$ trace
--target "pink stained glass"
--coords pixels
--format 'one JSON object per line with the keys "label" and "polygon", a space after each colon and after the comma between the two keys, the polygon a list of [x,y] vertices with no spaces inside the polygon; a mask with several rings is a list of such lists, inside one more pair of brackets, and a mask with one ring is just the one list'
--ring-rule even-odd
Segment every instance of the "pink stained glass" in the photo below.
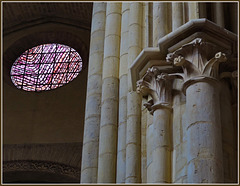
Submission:
{"label": "pink stained glass", "polygon": [[55,89],[64,85],[70,82],[77,77],[82,69],[82,60],[80,55],[76,51],[76,50],[68,46],[54,43],[55,44],[45,44],[34,47],[24,52],[13,64],[11,70],[11,78],[13,83],[17,88],[22,89],[26,91],[39,91]]}

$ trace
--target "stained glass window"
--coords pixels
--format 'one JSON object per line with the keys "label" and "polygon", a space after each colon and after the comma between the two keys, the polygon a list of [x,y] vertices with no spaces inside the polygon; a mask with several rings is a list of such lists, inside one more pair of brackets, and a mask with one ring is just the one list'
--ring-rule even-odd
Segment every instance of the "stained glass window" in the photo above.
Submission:
{"label": "stained glass window", "polygon": [[22,89],[26,91],[34,91],[39,92],[39,91],[55,89],[64,85],[76,78],[82,69],[82,61],[81,57],[78,52],[74,49],[68,46],[61,44],[54,44],[45,44],[34,47],[26,51],[16,60],[12,66],[10,75],[13,83],[17,88]]}

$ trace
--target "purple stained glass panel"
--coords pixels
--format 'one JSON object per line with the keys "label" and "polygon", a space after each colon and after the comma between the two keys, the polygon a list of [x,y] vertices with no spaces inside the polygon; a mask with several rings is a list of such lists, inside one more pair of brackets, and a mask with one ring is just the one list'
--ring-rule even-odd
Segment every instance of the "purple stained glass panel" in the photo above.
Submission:
{"label": "purple stained glass panel", "polygon": [[82,69],[82,60],[80,55],[76,51],[76,50],[68,46],[54,43],[55,44],[45,44],[34,47],[26,51],[16,60],[12,66],[10,75],[13,83],[17,88],[22,89],[26,91],[38,91],[49,90],[54,89],[60,87],[76,78],[79,73]]}
{"label": "purple stained glass panel", "polygon": [[30,54],[30,52],[27,56],[27,64],[38,64],[40,62],[41,54]]}

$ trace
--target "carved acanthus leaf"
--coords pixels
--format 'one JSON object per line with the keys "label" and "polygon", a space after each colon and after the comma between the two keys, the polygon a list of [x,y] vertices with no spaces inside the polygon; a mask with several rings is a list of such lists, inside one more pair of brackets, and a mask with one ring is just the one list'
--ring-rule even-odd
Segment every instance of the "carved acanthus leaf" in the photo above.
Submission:
{"label": "carved acanthus leaf", "polygon": [[149,95],[153,98],[150,101],[144,104],[149,111],[153,113],[152,108],[154,105],[161,104],[169,105],[171,101],[171,91],[172,87],[170,75],[169,77],[167,73],[162,73],[159,71],[154,67],[147,69],[147,72],[143,78],[137,82],[137,92],[142,94],[145,95]]}
{"label": "carved acanthus leaf", "polygon": [[[227,59],[225,54],[221,52],[213,53],[215,52],[217,47],[211,43],[207,42],[204,42],[202,39],[198,38],[194,40],[194,41],[184,45],[179,49],[169,55],[170,56],[178,56],[174,58],[174,65],[177,66],[181,66],[183,70],[183,74],[170,74],[170,76],[175,76],[177,75],[183,78],[185,82],[190,79],[193,78],[202,76],[207,77],[212,77],[217,79],[219,75],[219,63],[224,62],[226,62]],[[215,54],[215,56],[209,60],[210,56]]]}
{"label": "carved acanthus leaf", "polygon": [[218,78],[219,74],[219,63],[224,62],[228,61],[227,60],[227,59],[225,54],[221,52],[217,52],[219,53],[216,53],[215,57],[214,57],[208,61],[204,67],[202,74],[208,76],[206,75],[216,78]]}

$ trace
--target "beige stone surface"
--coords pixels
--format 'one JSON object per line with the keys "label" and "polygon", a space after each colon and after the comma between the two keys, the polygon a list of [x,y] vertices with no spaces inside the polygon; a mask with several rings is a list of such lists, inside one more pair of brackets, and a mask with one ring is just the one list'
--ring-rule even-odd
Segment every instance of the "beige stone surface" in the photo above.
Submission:
{"label": "beige stone surface", "polygon": [[126,167],[126,135],[127,115],[127,94],[128,90],[126,84],[127,86],[127,76],[128,72],[127,68],[128,64],[128,49],[127,51],[128,45],[128,28],[129,7],[129,3],[122,3],[122,11],[121,38],[120,51],[119,84],[119,103],[118,124],[118,137],[117,158],[117,162],[116,179],[116,183],[125,183]]}
{"label": "beige stone surface", "polygon": [[107,32],[105,34],[104,50],[103,73],[102,94],[101,117],[100,127],[99,146],[98,173],[97,182],[100,183],[116,183],[116,175],[117,153],[117,137],[118,111],[119,77],[118,73],[119,69],[120,47],[121,16],[121,3],[114,3],[108,2],[106,9],[106,28]]}
{"label": "beige stone surface", "polygon": [[81,178],[81,183],[93,183],[97,182],[98,158],[100,121],[101,111],[101,103],[102,81],[102,71],[104,42],[101,38],[105,35],[105,21],[106,3],[94,3],[93,10],[92,24],[91,37],[90,47],[89,68],[88,76],[87,97],[86,104],[85,125],[84,130],[83,151],[82,155]]}
{"label": "beige stone surface", "polygon": [[142,104],[141,121],[141,175],[142,183],[146,183],[147,181],[147,143],[146,139],[147,127],[147,110],[143,105],[146,101],[147,103],[147,99],[142,98]]}
{"label": "beige stone surface", "polygon": [[157,46],[158,42],[159,39],[167,34],[168,27],[167,24],[167,4],[162,2],[153,2],[153,46]]}
{"label": "beige stone surface", "polygon": [[198,2],[188,2],[188,20],[197,19],[201,18],[199,16],[199,6]]}
{"label": "beige stone surface", "polygon": [[[131,81],[129,69],[128,72],[128,82],[127,87],[128,85],[127,104],[127,117],[126,140],[126,178],[125,183],[141,183],[141,145],[140,147],[141,141],[141,123],[140,125],[141,119],[141,97],[134,91],[132,91],[130,84]],[[131,2],[129,8],[130,8],[129,13],[129,35],[128,58],[128,69],[133,62],[133,61],[140,52],[141,50],[141,42],[139,42],[142,34],[142,29],[141,25],[142,21],[142,3],[136,2]]]}
{"label": "beige stone surface", "polygon": [[140,124],[141,120],[140,115],[141,117],[141,97],[135,92],[129,92],[127,96],[128,101],[127,103],[127,107],[128,113],[127,111],[128,117],[127,121],[126,142],[126,183],[138,183],[140,182],[141,174],[141,153],[140,155],[141,149],[141,144],[140,146],[141,138],[141,132],[140,134],[141,129]]}
{"label": "beige stone surface", "polygon": [[172,2],[172,28],[173,32],[175,30],[183,24],[183,3],[181,2]]}
{"label": "beige stone surface", "polygon": [[[217,87],[212,85],[207,82],[203,82],[201,83],[197,83],[191,86],[187,89],[186,98],[187,98],[186,103],[187,122],[188,124],[187,130],[188,156],[188,183],[194,183],[209,182],[213,183],[218,182],[223,182],[222,148],[221,133],[220,115],[219,94],[216,89]],[[211,170],[215,170],[214,172]]]}

